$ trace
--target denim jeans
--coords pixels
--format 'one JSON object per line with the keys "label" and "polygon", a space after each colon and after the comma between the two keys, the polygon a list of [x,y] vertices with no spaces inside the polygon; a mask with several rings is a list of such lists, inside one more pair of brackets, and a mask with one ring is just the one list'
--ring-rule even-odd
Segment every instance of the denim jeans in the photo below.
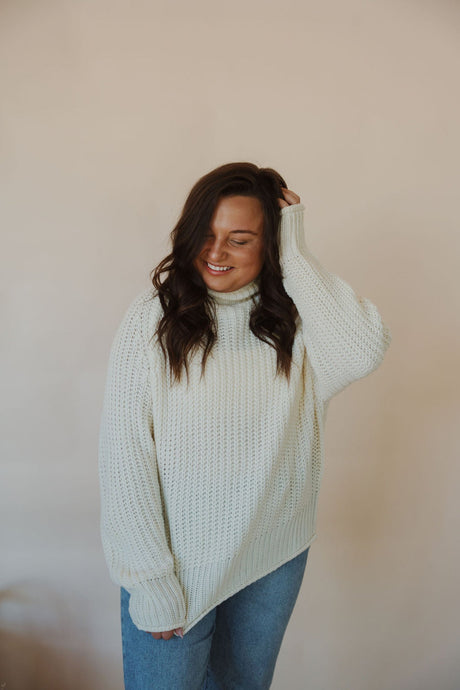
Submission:
{"label": "denim jeans", "polygon": [[155,638],[148,632],[139,630],[132,622],[128,608],[130,595],[124,588],[120,588],[122,643],[125,690],[264,690],[270,687],[284,634],[296,602],[304,574],[309,548],[276,569],[237,592],[213,608],[181,638],[175,634],[168,640]]}

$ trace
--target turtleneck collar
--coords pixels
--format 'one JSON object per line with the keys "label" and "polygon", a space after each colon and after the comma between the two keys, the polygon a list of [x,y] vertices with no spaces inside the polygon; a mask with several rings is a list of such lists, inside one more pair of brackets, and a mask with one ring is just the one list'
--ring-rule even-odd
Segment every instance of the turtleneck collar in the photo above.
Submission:
{"label": "turtleneck collar", "polygon": [[257,280],[254,280],[249,283],[236,290],[228,292],[218,291],[208,288],[208,292],[217,304],[235,304],[247,301],[259,291]]}

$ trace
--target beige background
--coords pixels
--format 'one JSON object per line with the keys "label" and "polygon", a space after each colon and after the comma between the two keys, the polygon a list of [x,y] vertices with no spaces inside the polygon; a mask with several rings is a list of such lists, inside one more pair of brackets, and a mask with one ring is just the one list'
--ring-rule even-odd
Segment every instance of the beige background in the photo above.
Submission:
{"label": "beige background", "polygon": [[1,467],[0,680],[8,690],[122,690],[118,589],[109,581],[98,534],[97,435],[108,352],[116,328],[129,301],[149,283],[149,272],[168,251],[168,237],[193,182],[224,161],[247,160],[277,168],[306,205],[306,239],[319,260],[377,305],[392,331],[393,342],[380,369],[338,395],[331,404],[327,424],[326,463],[318,519],[318,537],[311,550],[301,592],[282,646],[272,687],[276,690],[453,690],[460,687],[458,583],[459,579],[459,313],[458,264],[460,5],[452,0],[253,1],[151,2],[4,0],[0,6],[2,302],[2,463]]}

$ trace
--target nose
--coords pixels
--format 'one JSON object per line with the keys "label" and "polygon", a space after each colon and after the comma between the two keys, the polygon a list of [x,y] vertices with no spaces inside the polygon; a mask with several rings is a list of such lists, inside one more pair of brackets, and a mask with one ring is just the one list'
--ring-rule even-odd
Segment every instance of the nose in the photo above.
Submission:
{"label": "nose", "polygon": [[213,239],[215,240],[210,240],[207,250],[207,254],[208,260],[218,263],[222,258],[225,254],[224,247],[224,242],[217,239]]}

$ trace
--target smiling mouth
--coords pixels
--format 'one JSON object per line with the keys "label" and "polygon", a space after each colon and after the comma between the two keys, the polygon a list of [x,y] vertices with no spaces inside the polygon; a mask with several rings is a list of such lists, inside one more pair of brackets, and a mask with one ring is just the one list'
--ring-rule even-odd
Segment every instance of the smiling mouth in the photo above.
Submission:
{"label": "smiling mouth", "polygon": [[205,264],[209,272],[213,274],[227,273],[235,267],[229,266],[219,266],[206,261],[204,261]]}

